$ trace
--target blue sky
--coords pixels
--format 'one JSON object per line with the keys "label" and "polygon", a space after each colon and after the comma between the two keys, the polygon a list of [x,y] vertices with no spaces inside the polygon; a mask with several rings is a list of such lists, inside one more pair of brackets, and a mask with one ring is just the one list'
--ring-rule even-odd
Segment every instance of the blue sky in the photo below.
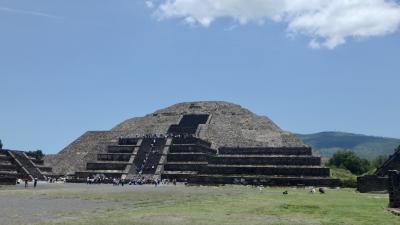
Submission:
{"label": "blue sky", "polygon": [[27,150],[41,149],[48,153],[56,153],[87,130],[107,130],[126,119],[147,114],[178,102],[204,100],[222,100],[237,103],[258,114],[268,116],[282,128],[291,132],[308,133],[331,130],[400,138],[399,70],[400,46],[399,31],[365,37],[349,38],[333,47],[312,48],[309,41],[315,38],[321,38],[320,34],[305,34],[301,31],[288,34],[288,23],[268,20],[262,23],[238,23],[233,16],[228,15],[214,18],[212,24],[187,23],[187,15],[175,15],[161,18],[157,13],[160,1],[154,3],[153,8],[146,6],[145,1],[120,0],[114,1],[87,0],[83,1],[48,0],[0,0],[0,137],[6,148]]}

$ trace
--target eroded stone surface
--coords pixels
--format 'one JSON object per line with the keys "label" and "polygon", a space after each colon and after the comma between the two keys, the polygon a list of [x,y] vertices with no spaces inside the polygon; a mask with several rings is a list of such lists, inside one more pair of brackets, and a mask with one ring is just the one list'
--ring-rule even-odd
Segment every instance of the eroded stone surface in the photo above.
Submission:
{"label": "eroded stone surface", "polygon": [[170,126],[178,123],[182,115],[187,114],[210,114],[211,118],[208,124],[200,125],[197,134],[199,137],[212,143],[213,148],[226,147],[298,147],[305,146],[302,141],[290,133],[282,130],[268,118],[264,116],[259,116],[238,105],[226,102],[216,102],[196,102],[180,103],[145,116],[129,119],[125,121],[108,131],[94,131],[85,133],[79,138],[61,151],[59,154],[47,157],[46,162],[52,166],[55,173],[65,173],[84,170],[87,161],[94,160],[97,154],[105,151],[107,145],[115,141],[120,137],[130,137],[141,136],[147,134],[165,134]]}

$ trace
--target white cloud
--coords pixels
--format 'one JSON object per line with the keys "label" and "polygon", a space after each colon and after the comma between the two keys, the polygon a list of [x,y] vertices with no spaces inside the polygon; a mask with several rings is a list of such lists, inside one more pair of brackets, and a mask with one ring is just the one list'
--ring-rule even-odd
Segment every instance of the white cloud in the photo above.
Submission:
{"label": "white cloud", "polygon": [[154,8],[154,3],[151,1],[145,1],[146,6],[149,8]]}
{"label": "white cloud", "polygon": [[311,40],[309,46],[313,48],[320,48],[322,47],[331,49],[337,46],[345,43],[348,38],[364,38],[387,35],[396,31],[400,25],[400,6],[398,0],[162,0],[161,3],[156,4],[156,14],[160,19],[181,18],[188,24],[198,24],[205,27],[209,26],[216,20],[220,18],[232,18],[237,24],[244,25],[251,22],[262,25],[266,21],[271,21],[285,23],[287,24],[287,31],[291,34],[300,34],[308,36]]}

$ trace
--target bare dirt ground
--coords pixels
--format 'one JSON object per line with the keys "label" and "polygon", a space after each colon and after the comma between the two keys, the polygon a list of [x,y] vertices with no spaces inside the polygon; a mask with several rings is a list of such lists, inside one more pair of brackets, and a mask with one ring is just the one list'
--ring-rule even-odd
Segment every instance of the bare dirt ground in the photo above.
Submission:
{"label": "bare dirt ground", "polygon": [[[59,184],[39,183],[35,190],[31,183],[25,190],[24,185],[20,184],[13,186],[0,186],[0,225],[17,224],[23,224],[38,223],[51,220],[68,219],[81,211],[94,211],[114,207],[119,203],[105,200],[93,200],[74,198],[69,199],[56,197],[57,193],[62,192],[71,192],[78,193],[90,190],[107,193],[112,192],[131,192],[136,190],[145,191],[154,191],[155,189],[153,185],[133,186],[116,187],[111,185],[97,185],[75,184]],[[162,191],[170,188],[158,188],[156,190]]]}

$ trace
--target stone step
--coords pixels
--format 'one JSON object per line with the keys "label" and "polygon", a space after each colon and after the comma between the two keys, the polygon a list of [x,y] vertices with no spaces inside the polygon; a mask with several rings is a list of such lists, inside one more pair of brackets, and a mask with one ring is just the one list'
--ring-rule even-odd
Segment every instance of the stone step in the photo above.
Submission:
{"label": "stone step", "polygon": [[216,157],[210,157],[209,160],[210,164],[226,164],[230,165],[231,164],[244,165],[248,164],[249,165],[294,165],[315,166],[319,166],[321,163],[321,158],[314,156],[300,156],[292,155],[288,156],[282,155],[235,155],[228,156],[224,155],[219,155]]}
{"label": "stone step", "polygon": [[137,155],[133,153],[100,153],[102,154],[97,154],[97,160],[100,161],[129,161],[132,156]]}
{"label": "stone step", "polygon": [[1,169],[0,172],[0,176],[12,175],[16,175],[14,176],[18,175],[18,172],[15,170],[5,170]]}
{"label": "stone step", "polygon": [[137,145],[141,144],[138,142],[140,142],[140,138],[120,138],[118,141],[118,145],[122,145],[126,146],[131,145]]}
{"label": "stone step", "polygon": [[130,164],[129,162],[123,161],[91,161],[93,162],[89,162],[87,163],[94,164],[104,165],[107,164],[122,164],[127,165],[125,164]]}
{"label": "stone step", "polygon": [[167,160],[170,161],[178,162],[179,161],[208,161],[210,157],[210,155],[206,153],[196,152],[182,152],[178,153],[169,153],[167,156]]}
{"label": "stone step", "polygon": [[[10,159],[10,158],[6,153],[2,153],[1,155],[0,153],[0,159]],[[1,151],[1,150],[0,149],[0,151]]]}
{"label": "stone step", "polygon": [[15,170],[17,169],[16,165],[15,165],[10,162],[0,162],[0,170]]}
{"label": "stone step", "polygon": [[188,164],[197,165],[206,165],[209,163],[205,161],[180,161],[178,162],[167,162],[166,166],[167,165],[169,164],[184,165]]}
{"label": "stone step", "polygon": [[131,163],[127,162],[121,162],[117,161],[113,162],[108,162],[108,161],[106,162],[88,162],[86,166],[86,169],[89,170],[125,170],[126,166]]}
{"label": "stone step", "polygon": [[171,179],[169,180],[175,179],[180,182],[186,181],[189,177],[197,175],[198,172],[196,171],[164,171],[161,176],[162,179]]}
{"label": "stone step", "polygon": [[37,178],[40,180],[45,180],[45,178],[44,176],[31,159],[31,157],[24,152],[20,151],[9,151],[10,155],[14,157],[15,161],[19,164],[21,164],[19,166],[23,167],[29,176],[33,179],[33,178]]}
{"label": "stone step", "polygon": [[0,185],[15,185],[16,183],[16,179],[17,181],[16,177],[0,177]]}
{"label": "stone step", "polygon": [[198,138],[193,137],[189,137],[187,138],[173,138],[172,143],[175,145],[200,145],[206,147],[211,147],[211,143],[208,142]]}
{"label": "stone step", "polygon": [[204,146],[189,144],[183,144],[181,145],[174,145],[170,146],[170,152],[172,153],[189,152],[201,152],[205,153],[214,154],[214,156],[217,152],[217,151],[208,147]]}
{"label": "stone step", "polygon": [[218,150],[219,154],[236,155],[240,154],[247,155],[312,155],[312,151],[311,148],[307,147],[288,147],[276,148],[270,147],[272,148],[264,147],[266,148],[261,147],[247,148],[229,148],[223,147]]}
{"label": "stone step", "polygon": [[232,164],[228,164],[230,165],[224,164],[208,164],[209,167],[213,167],[232,168],[238,167],[243,168],[327,168],[325,167],[319,166],[299,165],[281,165],[277,166],[273,165],[250,165]]}
{"label": "stone step", "polygon": [[316,158],[320,158],[319,156],[307,155],[295,155],[275,154],[255,154],[257,155],[251,154],[219,154],[214,157],[223,158],[309,158],[311,157]]}
{"label": "stone step", "polygon": [[274,175],[297,176],[324,176],[328,177],[330,174],[330,169],[318,166],[276,166],[254,165],[216,165],[208,164],[201,173],[208,174],[245,174]]}
{"label": "stone step", "polygon": [[164,171],[164,173],[162,174],[173,175],[177,174],[182,175],[195,175],[199,173],[196,171]]}
{"label": "stone step", "polygon": [[124,173],[124,171],[122,170],[87,170],[83,172],[99,173]]}
{"label": "stone step", "polygon": [[201,175],[196,175],[188,177],[187,180],[189,183],[196,184],[242,184],[255,185],[278,186],[314,186],[333,187],[337,187],[342,185],[339,179],[334,179],[325,177],[311,176],[298,177],[294,176],[258,176],[250,175],[246,176],[240,175],[230,175],[230,176],[219,174],[203,174]]}
{"label": "stone step", "polygon": [[109,145],[107,148],[107,152],[110,153],[133,153],[136,147],[140,147],[139,146],[133,145]]}
{"label": "stone step", "polygon": [[164,170],[169,171],[200,171],[205,169],[205,168],[208,164],[208,162],[196,161],[191,161],[189,162],[167,162],[164,166]]}

